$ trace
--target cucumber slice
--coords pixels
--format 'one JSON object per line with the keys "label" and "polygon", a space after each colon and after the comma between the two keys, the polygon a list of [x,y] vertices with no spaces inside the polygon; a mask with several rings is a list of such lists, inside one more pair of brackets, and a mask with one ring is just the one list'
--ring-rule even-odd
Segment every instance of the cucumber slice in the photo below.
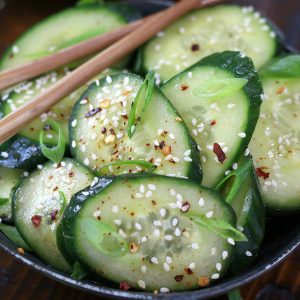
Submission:
{"label": "cucumber slice", "polygon": [[163,81],[170,79],[171,77],[195,63],[204,57],[211,54],[228,50],[239,51],[252,58],[256,67],[259,68],[269,61],[276,53],[277,49],[277,43],[276,34],[262,17],[258,13],[249,8],[232,5],[220,5],[192,12],[170,26],[163,32],[159,33],[157,37],[151,40],[144,48],[142,52],[144,71],[153,70],[157,73],[157,78]]}
{"label": "cucumber slice", "polygon": [[161,88],[163,92],[173,104],[182,117],[200,148],[204,178],[202,184],[208,187],[213,187],[223,178],[226,171],[237,161],[248,145],[257,121],[263,92],[259,78],[251,60],[237,52],[228,51],[209,56],[171,79]]}
{"label": "cucumber slice", "polygon": [[247,269],[257,256],[264,236],[265,228],[265,207],[262,198],[258,189],[258,182],[254,170],[252,160],[249,158],[242,157],[238,163],[239,166],[237,170],[233,172],[231,177],[222,192],[226,200],[233,208],[237,216],[237,228],[243,232],[247,237],[249,241],[237,242],[236,244],[230,268],[235,274],[237,274]]}
{"label": "cucumber slice", "polygon": [[121,14],[103,5],[84,5],[66,9],[47,18],[37,24],[27,31],[16,40],[13,46],[6,51],[0,63],[0,69],[2,70],[16,67],[45,56],[77,43],[95,36],[115,29],[127,23]]}
{"label": "cucumber slice", "polygon": [[93,177],[87,169],[71,159],[64,159],[59,165],[48,162],[42,168],[35,171],[26,178],[24,178],[14,194],[13,205],[14,220],[17,228],[23,238],[33,250],[37,254],[48,264],[60,270],[67,272],[71,272],[71,268],[57,248],[56,237],[56,228],[61,219],[64,210],[73,194],[86,187],[92,182]]}
{"label": "cucumber slice", "polygon": [[230,206],[224,202],[217,192],[202,187],[197,183],[189,180],[156,175],[137,175],[129,177],[117,177],[112,180],[103,181],[94,187],[80,192],[74,196],[64,214],[62,225],[65,243],[69,251],[85,266],[92,272],[118,283],[125,281],[134,288],[151,291],[158,290],[162,292],[187,290],[206,286],[220,277],[224,275],[229,264],[233,241],[220,236],[193,221],[190,217],[191,212],[204,219],[211,220],[221,220],[235,226],[235,215]]}
{"label": "cucumber slice", "polygon": [[297,78],[265,78],[263,81],[265,95],[259,120],[250,144],[250,150],[253,157],[256,170],[259,179],[262,196],[266,205],[270,210],[289,213],[300,210],[300,187],[299,183],[300,169],[300,158],[299,139],[300,117],[299,113],[300,101],[300,74]]}
{"label": "cucumber slice", "polygon": [[15,188],[19,181],[23,172],[22,170],[13,169],[9,169],[1,167],[0,168],[0,219],[11,222],[12,220],[12,196],[14,188]]}
{"label": "cucumber slice", "polygon": [[46,161],[46,159],[43,155],[39,145],[26,138],[16,136],[14,137],[4,144],[0,146],[0,165],[7,168],[11,168],[24,169],[30,171],[34,169],[37,165],[42,163]]}
{"label": "cucumber slice", "polygon": [[[140,120],[131,140],[128,136],[127,132],[129,116],[133,102],[143,82],[142,78],[136,75],[120,73],[113,76],[108,76],[91,85],[74,107],[70,122],[70,141],[72,156],[101,175],[117,175],[125,173],[134,173],[146,170],[141,162],[153,164],[157,167],[155,171],[160,174],[195,178],[201,180],[201,175],[198,151],[195,143],[191,137],[186,126],[171,104],[155,86],[152,97],[146,111]],[[130,161],[131,165],[123,164]]]}
{"label": "cucumber slice", "polygon": [[[84,85],[52,107],[48,112],[41,115],[40,118],[36,119],[26,126],[20,131],[19,136],[26,138],[36,143],[39,143],[39,138],[40,132],[43,128],[48,118],[52,118],[59,123],[64,134],[67,144],[69,140],[68,128],[68,124],[71,112],[75,103],[88,86]],[[2,109],[4,116],[6,116],[17,109],[21,106],[30,101],[36,96],[54,84],[58,80],[62,78],[70,72],[67,67],[60,70],[52,72],[25,83],[15,88],[2,102]],[[45,143],[51,146],[56,144],[57,138],[57,134],[50,129],[47,129],[47,133]],[[106,70],[97,77],[103,77],[109,74],[113,74],[116,71],[110,70]]]}

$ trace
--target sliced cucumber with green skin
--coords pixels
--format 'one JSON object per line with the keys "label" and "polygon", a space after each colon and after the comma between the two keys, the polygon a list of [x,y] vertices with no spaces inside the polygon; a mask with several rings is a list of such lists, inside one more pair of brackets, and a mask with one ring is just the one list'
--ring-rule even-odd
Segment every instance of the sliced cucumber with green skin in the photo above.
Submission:
{"label": "sliced cucumber with green skin", "polygon": [[157,290],[161,292],[176,291],[199,288],[207,285],[224,275],[229,264],[233,241],[220,236],[193,221],[190,214],[209,220],[221,220],[235,226],[235,214],[229,205],[225,203],[218,193],[212,190],[202,187],[196,182],[189,180],[156,175],[138,175],[130,177],[117,177],[104,183],[100,182],[98,186],[77,193],[72,199],[64,214],[62,225],[65,243],[69,251],[85,266],[92,272],[118,283],[125,281],[134,288],[151,291]]}
{"label": "sliced cucumber with green skin", "polygon": [[104,5],[84,5],[66,9],[51,16],[38,23],[23,34],[16,40],[13,46],[6,51],[0,63],[0,70],[16,67],[34,60],[48,55],[62,49],[92,37],[115,29],[127,23],[126,20],[121,14],[116,12],[116,10],[112,10]]}
{"label": "sliced cucumber with green skin", "polygon": [[231,174],[234,174],[229,180],[222,192],[226,200],[233,208],[237,216],[237,226],[247,237],[249,241],[237,242],[235,248],[233,257],[230,268],[233,273],[237,274],[248,268],[258,254],[264,236],[265,228],[265,207],[259,191],[257,178],[254,172],[252,159],[243,157],[238,161],[239,168]]}
{"label": "sliced cucumber with green skin", "polygon": [[93,177],[87,169],[72,159],[64,159],[59,165],[50,162],[46,163],[42,168],[33,172],[26,178],[22,180],[14,195],[13,202],[13,208],[14,220],[17,228],[23,238],[33,250],[37,254],[48,264],[60,270],[67,272],[71,272],[71,268],[57,248],[56,237],[56,228],[62,217],[63,212],[73,194],[86,187],[92,182]]}
{"label": "sliced cucumber with green skin", "polygon": [[2,231],[5,236],[10,240],[18,247],[22,248],[24,250],[29,251],[33,251],[23,239],[20,235],[16,227],[0,223],[0,231]]}
{"label": "sliced cucumber with green skin", "polygon": [[259,179],[262,196],[267,207],[274,212],[292,213],[300,210],[300,187],[299,183],[300,169],[300,148],[299,144],[300,140],[300,116],[299,112],[300,104],[300,71],[297,78],[295,75],[289,78],[273,75],[270,77],[264,77],[263,83],[265,95],[259,120],[250,144],[250,150],[253,157],[256,170]]}
{"label": "sliced cucumber with green skin", "polygon": [[[147,170],[141,162],[149,162],[157,167],[155,172],[159,174],[188,177],[202,180],[197,147],[186,126],[168,99],[155,87],[149,104],[145,113],[141,118],[131,139],[128,135],[129,117],[133,102],[143,82],[143,78],[133,74],[120,73],[113,76],[108,76],[91,85],[74,106],[70,122],[70,141],[72,156],[101,175],[117,175],[125,173],[134,173]],[[129,162],[132,164],[127,166],[123,162]]]}
{"label": "sliced cucumber with green skin", "polygon": [[170,79],[171,77],[195,63],[204,57],[214,53],[228,50],[239,51],[252,58],[256,67],[259,68],[269,61],[276,53],[277,49],[277,43],[276,34],[267,23],[265,19],[261,18],[258,12],[254,12],[251,8],[242,7],[233,5],[220,5],[192,12],[170,26],[163,32],[160,33],[145,46],[142,52],[143,65],[144,71],[154,70],[157,74],[157,78],[163,81]]}
{"label": "sliced cucumber with green skin", "polygon": [[[39,143],[39,139],[40,131],[43,129],[48,118],[53,119],[60,124],[62,130],[66,141],[69,142],[68,125],[70,115],[74,105],[81,95],[86,89],[88,85],[84,85],[52,107],[48,112],[43,114],[21,130],[19,135],[36,143]],[[5,117],[17,109],[21,106],[30,101],[36,96],[54,84],[58,80],[62,78],[70,72],[67,67],[58,71],[55,71],[37,78],[31,81],[25,83],[15,88],[10,94],[6,96],[4,101],[2,101],[2,110]],[[49,145],[55,145],[57,141],[57,134],[49,128],[47,128],[47,134],[44,142]],[[117,71],[111,70],[107,70],[99,75],[100,79],[108,74],[112,74]]]}
{"label": "sliced cucumber with green skin", "polygon": [[259,77],[250,58],[245,57],[238,52],[227,51],[209,56],[171,79],[163,85],[162,91],[172,103],[182,117],[200,148],[203,172],[203,186],[213,187],[223,178],[226,171],[237,161],[248,145],[257,121],[263,92]]}
{"label": "sliced cucumber with green skin", "polygon": [[17,185],[20,180],[21,176],[23,175],[23,171],[22,170],[14,169],[9,169],[1,167],[0,168],[0,219],[10,222],[12,221],[12,197],[14,189]]}
{"label": "sliced cucumber with green skin", "polygon": [[15,136],[7,142],[0,146],[0,165],[7,168],[11,168],[24,169],[30,171],[34,169],[37,165],[42,163],[48,160],[44,156],[39,145],[26,138]]}

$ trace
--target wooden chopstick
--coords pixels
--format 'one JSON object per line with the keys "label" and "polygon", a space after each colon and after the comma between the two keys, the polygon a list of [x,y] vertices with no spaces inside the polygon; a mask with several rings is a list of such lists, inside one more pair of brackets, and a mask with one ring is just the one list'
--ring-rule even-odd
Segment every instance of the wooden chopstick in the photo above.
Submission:
{"label": "wooden chopstick", "polygon": [[[33,61],[21,66],[0,72],[0,91],[24,81],[35,77],[42,74],[66,65],[71,62],[96,53],[101,50],[109,46],[123,37],[136,29],[143,24],[150,18],[158,18],[161,13],[157,13],[147,17],[136,21],[109,32],[100,35],[63,49],[47,56]],[[220,2],[222,1],[214,1],[214,3]],[[200,0],[198,6],[201,6]],[[209,0],[207,4],[212,3]]]}
{"label": "wooden chopstick", "polygon": [[200,6],[208,5],[219,1],[211,0],[201,1],[199,5],[199,0],[183,0],[171,7],[160,13],[159,18],[150,18],[146,21],[134,31],[129,34],[91,59],[57,82],[45,91],[4,118],[0,122],[0,145],[16,134],[25,126],[38,116],[47,111],[55,104],[104,70],[140,46],[151,38],[161,30],[186,13]]}

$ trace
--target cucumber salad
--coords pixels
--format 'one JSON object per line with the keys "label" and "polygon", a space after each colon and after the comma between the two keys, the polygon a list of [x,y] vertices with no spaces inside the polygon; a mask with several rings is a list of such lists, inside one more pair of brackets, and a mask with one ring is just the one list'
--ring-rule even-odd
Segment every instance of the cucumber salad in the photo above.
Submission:
{"label": "cucumber salad", "polygon": [[[46,264],[79,280],[85,277],[100,281],[104,279],[112,281],[118,289],[166,293],[203,288],[216,284],[223,276],[235,276],[249,267],[259,253],[265,230],[265,218],[294,213],[300,210],[300,55],[285,52],[277,34],[268,21],[252,8],[228,4],[214,6],[192,12],[175,22],[129,57],[125,58],[68,96],[20,131],[18,135],[0,146],[0,229],[14,244],[20,254],[25,255],[30,252],[37,256]],[[140,17],[140,13],[131,7],[110,2],[100,4],[95,1],[80,1],[77,5],[55,14],[40,22],[21,35],[0,59],[0,70],[6,70],[40,58],[79,42],[120,27]],[[0,116],[5,117],[75,69],[82,62],[75,62],[1,92]]]}

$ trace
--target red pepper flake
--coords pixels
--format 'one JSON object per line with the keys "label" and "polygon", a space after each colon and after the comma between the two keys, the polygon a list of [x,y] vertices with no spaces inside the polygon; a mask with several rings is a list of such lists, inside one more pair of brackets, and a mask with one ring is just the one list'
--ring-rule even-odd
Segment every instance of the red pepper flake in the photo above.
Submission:
{"label": "red pepper flake", "polygon": [[182,84],[181,87],[181,91],[184,91],[188,89],[190,87],[188,85],[184,84]]}
{"label": "red pepper flake", "polygon": [[199,51],[200,49],[200,45],[198,44],[192,44],[191,49],[193,52]]}
{"label": "red pepper flake", "polygon": [[37,228],[38,228],[41,223],[42,219],[42,217],[38,215],[34,215],[31,219],[32,223],[36,229]]}
{"label": "red pepper flake", "polygon": [[284,92],[285,88],[285,86],[282,86],[278,88],[276,92],[278,95],[282,94]]}
{"label": "red pepper flake", "polygon": [[263,177],[264,180],[269,178],[269,174],[270,175],[268,172],[264,172],[265,169],[267,169],[267,167],[258,167],[260,168],[256,168],[256,175],[259,177]]}
{"label": "red pepper flake", "polygon": [[213,126],[217,124],[216,121],[217,120],[212,120],[214,121],[211,121],[210,125]]}
{"label": "red pepper flake", "polygon": [[56,217],[58,213],[58,210],[54,210],[56,211],[52,211],[50,215],[51,215],[51,220],[54,221],[56,220]]}
{"label": "red pepper flake", "polygon": [[101,108],[99,107],[96,108],[89,111],[85,114],[85,118],[87,118],[91,117],[95,115],[101,111]]}
{"label": "red pepper flake", "polygon": [[188,201],[187,201],[183,203],[181,207],[181,211],[184,212],[188,212],[190,208],[190,205]]}
{"label": "red pepper flake", "polygon": [[221,164],[225,161],[226,157],[226,156],[220,145],[218,143],[214,143],[213,147],[213,151],[216,155],[218,159],[218,160]]}
{"label": "red pepper flake", "polygon": [[72,171],[70,172],[69,173],[69,177],[71,178],[75,176],[73,175],[75,175],[73,171]]}
{"label": "red pepper flake", "polygon": [[122,290],[127,291],[133,287],[125,281],[121,281],[123,282],[120,282],[119,288]]}
{"label": "red pepper flake", "polygon": [[193,271],[189,268],[185,268],[185,272],[189,275],[192,275],[193,273]]}
{"label": "red pepper flake", "polygon": [[179,282],[183,280],[184,275],[177,275],[174,277],[176,282]]}
{"label": "red pepper flake", "polygon": [[107,130],[104,126],[101,130],[101,133],[104,134],[105,134]]}

